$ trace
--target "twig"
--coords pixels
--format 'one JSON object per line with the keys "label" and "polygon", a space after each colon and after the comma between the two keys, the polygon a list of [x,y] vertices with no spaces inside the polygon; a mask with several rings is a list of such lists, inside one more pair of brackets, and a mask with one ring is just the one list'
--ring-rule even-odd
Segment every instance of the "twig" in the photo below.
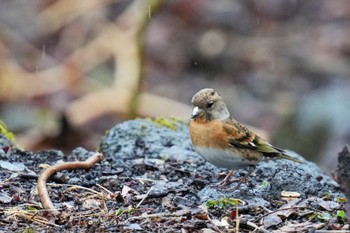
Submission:
{"label": "twig", "polygon": [[152,186],[141,200],[137,205],[136,208],[140,208],[139,207],[143,202],[149,195],[149,194],[151,191],[153,187],[154,186]]}
{"label": "twig", "polygon": [[95,163],[100,162],[104,158],[103,154],[99,153],[95,153],[89,158],[85,161],[81,162],[82,161],[68,162],[64,163],[53,166],[46,169],[41,173],[38,179],[38,192],[42,203],[44,208],[47,210],[51,210],[54,215],[58,215],[60,213],[54,206],[50,198],[46,185],[47,180],[54,174],[59,171],[63,170],[84,169],[90,169]]}
{"label": "twig", "polygon": [[238,205],[236,205],[236,232],[239,232],[240,223],[239,212]]}
{"label": "twig", "polygon": [[29,210],[25,210],[21,209],[18,207],[12,207],[10,208],[5,208],[4,210],[4,214],[5,212],[7,216],[10,216],[5,220],[11,220],[11,218],[17,219],[16,218],[18,217],[38,224],[42,224],[55,227],[57,227],[59,226],[51,222],[47,219],[43,217],[38,215],[38,214],[40,211],[41,210],[37,210],[34,212]]}
{"label": "twig", "polygon": [[293,206],[295,207],[281,208],[283,209],[272,210],[274,211],[268,210],[271,211],[263,215],[254,221],[256,222],[260,220],[260,219],[265,217],[271,214],[276,213],[282,211],[296,209],[310,209],[314,211],[315,212],[320,212],[320,211],[310,207],[302,206]]}
{"label": "twig", "polygon": [[[39,177],[39,175],[35,174],[29,174],[23,173],[19,173],[19,176],[24,179],[38,179]],[[64,176],[63,178],[60,176],[54,175],[49,179],[52,181],[60,183],[64,182]]]}
{"label": "twig", "polygon": [[161,212],[163,213],[149,214],[137,216],[134,216],[127,219],[126,220],[125,222],[127,223],[134,220],[138,220],[148,218],[163,218],[161,217],[168,218],[175,218],[183,216],[175,213],[167,213]]}
{"label": "twig", "polygon": [[249,221],[245,224],[248,226],[254,228],[254,231],[260,228],[254,223]]}
{"label": "twig", "polygon": [[96,184],[96,186],[104,190],[108,193],[112,195],[114,195],[114,193],[106,188],[99,184]]}
{"label": "twig", "polygon": [[214,223],[213,218],[212,220],[207,210],[207,207],[204,211],[206,212],[207,216],[208,219],[213,226],[217,232],[222,233],[224,232]]}

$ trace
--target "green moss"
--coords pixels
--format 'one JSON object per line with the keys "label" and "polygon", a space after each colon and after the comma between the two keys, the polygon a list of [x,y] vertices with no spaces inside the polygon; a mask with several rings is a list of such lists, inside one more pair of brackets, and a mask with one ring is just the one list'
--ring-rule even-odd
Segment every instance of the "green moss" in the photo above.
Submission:
{"label": "green moss", "polygon": [[159,126],[163,126],[173,130],[176,130],[178,126],[179,123],[183,123],[183,121],[174,117],[167,118],[162,116],[161,117],[157,117],[157,118],[153,120],[150,118],[146,118],[146,120],[148,120]]}
{"label": "green moss", "polygon": [[146,124],[142,124],[141,127],[142,132],[143,131],[147,129],[147,125]]}
{"label": "green moss", "polygon": [[229,206],[235,206],[241,202],[239,199],[231,198],[225,198],[227,197],[216,200],[209,200],[206,202],[206,206],[209,208],[215,208],[213,207],[223,208]]}
{"label": "green moss", "polygon": [[27,225],[26,229],[24,229],[23,233],[35,233],[36,232],[32,227],[28,226]]}
{"label": "green moss", "polygon": [[15,137],[13,133],[8,131],[6,126],[5,123],[0,120],[0,133],[4,135],[5,137],[11,141],[14,141],[15,139]]}

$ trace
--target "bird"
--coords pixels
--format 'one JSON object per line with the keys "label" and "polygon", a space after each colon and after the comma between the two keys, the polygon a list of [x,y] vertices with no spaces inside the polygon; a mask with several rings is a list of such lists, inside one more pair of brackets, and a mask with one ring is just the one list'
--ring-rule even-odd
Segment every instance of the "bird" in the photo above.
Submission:
{"label": "bird", "polygon": [[230,179],[236,169],[247,168],[248,172],[237,184],[234,188],[229,188],[225,191],[233,191],[239,188],[241,184],[247,180],[247,179],[255,169],[256,165],[261,161],[269,159],[285,159],[299,163],[302,162],[298,159],[287,155],[285,151],[272,145],[262,138],[234,119],[230,114],[223,99],[218,92],[211,88],[204,88],[196,93],[191,100],[193,107],[189,128],[190,137],[195,151],[207,161],[219,167],[231,169],[227,176],[220,182],[211,186],[222,188],[230,183]]}

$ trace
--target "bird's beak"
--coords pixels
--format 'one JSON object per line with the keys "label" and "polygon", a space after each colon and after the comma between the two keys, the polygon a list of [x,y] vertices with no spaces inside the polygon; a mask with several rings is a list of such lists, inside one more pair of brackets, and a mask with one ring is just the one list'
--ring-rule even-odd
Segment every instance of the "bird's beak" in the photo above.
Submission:
{"label": "bird's beak", "polygon": [[191,117],[193,119],[199,116],[200,112],[201,112],[199,108],[196,106],[195,108],[194,106]]}

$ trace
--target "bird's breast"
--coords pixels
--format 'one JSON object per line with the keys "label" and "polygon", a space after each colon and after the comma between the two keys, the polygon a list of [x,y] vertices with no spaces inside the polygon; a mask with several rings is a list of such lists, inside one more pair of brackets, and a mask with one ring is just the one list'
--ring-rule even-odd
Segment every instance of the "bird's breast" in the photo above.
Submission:
{"label": "bird's breast", "polygon": [[223,129],[222,122],[218,121],[198,121],[192,120],[190,123],[190,134],[193,145],[195,149],[204,159],[213,164],[217,166],[231,169],[234,168],[236,169],[250,165],[257,164],[258,160],[247,159],[244,155],[248,152],[246,151],[241,151],[237,148],[233,148],[228,142],[228,137],[227,133]]}
{"label": "bird's breast", "polygon": [[225,149],[229,147],[228,138],[227,140],[227,135],[223,129],[222,124],[222,122],[218,121],[207,121],[203,119],[197,119],[195,120],[191,120],[190,125],[190,134],[193,146],[205,147],[218,148]]}

